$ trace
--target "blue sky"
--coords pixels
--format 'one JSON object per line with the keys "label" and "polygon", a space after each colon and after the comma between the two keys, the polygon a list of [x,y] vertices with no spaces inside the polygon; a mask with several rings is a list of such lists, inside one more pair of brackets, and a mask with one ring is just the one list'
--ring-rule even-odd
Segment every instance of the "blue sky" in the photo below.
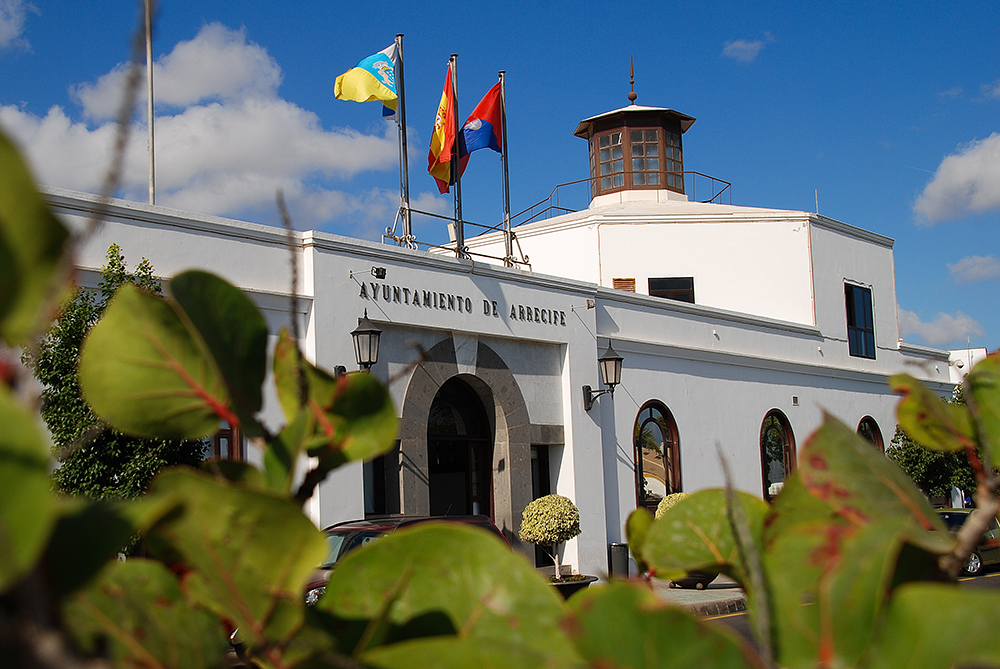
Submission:
{"label": "blue sky", "polygon": [[[404,32],[411,193],[418,208],[450,213],[451,200],[439,197],[425,169],[428,142],[449,54],[459,53],[459,112],[465,117],[504,68],[507,84],[512,209],[516,212],[547,197],[554,185],[587,177],[586,143],[572,134],[580,119],[627,105],[629,56],[634,56],[638,104],[669,107],[699,119],[684,137],[685,167],[730,181],[733,204],[813,211],[817,195],[821,214],[895,238],[897,296],[904,339],[937,347],[1000,346],[1000,320],[993,297],[1000,284],[1000,7],[994,0],[978,2],[738,3],[591,2],[479,3],[365,3],[162,0],[155,32],[158,204],[275,224],[274,190],[283,187],[296,225],[377,240],[394,215],[399,193],[395,129],[380,118],[378,105],[335,101],[333,79]],[[138,13],[138,3],[0,0],[0,126],[26,148],[40,181],[55,186],[95,192],[104,169],[118,82]],[[493,224],[501,217],[500,162],[495,153],[474,153],[463,182],[465,218]],[[122,195],[145,200],[145,129],[136,125]],[[419,239],[439,243],[447,237],[442,223],[426,219],[415,222]]]}

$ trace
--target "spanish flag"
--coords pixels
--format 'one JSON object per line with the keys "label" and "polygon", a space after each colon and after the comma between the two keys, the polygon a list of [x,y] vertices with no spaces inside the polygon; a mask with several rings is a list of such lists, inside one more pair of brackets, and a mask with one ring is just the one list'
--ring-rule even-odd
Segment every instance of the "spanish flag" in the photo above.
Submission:
{"label": "spanish flag", "polygon": [[436,116],[431,138],[428,160],[428,171],[435,180],[441,194],[449,192],[449,188],[456,180],[451,168],[452,155],[456,148],[454,142],[459,141],[458,151],[460,172],[463,172],[468,159],[461,133],[456,138],[455,107],[452,83],[452,67],[449,63],[444,90],[442,94]]}
{"label": "spanish flag", "polygon": [[396,43],[394,43],[386,49],[362,60],[354,68],[336,78],[334,94],[337,99],[364,102],[378,100],[382,101],[385,107],[395,113],[398,99],[396,84],[395,71],[398,60]]}

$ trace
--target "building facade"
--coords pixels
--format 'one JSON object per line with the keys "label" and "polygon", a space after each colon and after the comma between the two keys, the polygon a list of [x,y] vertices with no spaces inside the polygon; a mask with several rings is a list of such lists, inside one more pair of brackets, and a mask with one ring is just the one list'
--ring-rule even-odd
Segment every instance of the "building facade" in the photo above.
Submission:
{"label": "building facade", "polygon": [[[680,137],[694,119],[666,110],[643,108],[636,124],[628,112],[592,118],[582,134],[591,142],[594,196],[589,209],[521,227],[516,232],[532,259],[532,272],[311,231],[291,234],[272,227],[121,201],[106,207],[105,220],[77,255],[83,283],[94,282],[109,244],[118,243],[128,258],[147,257],[164,278],[193,267],[213,271],[247,292],[267,317],[273,343],[279,329],[297,318],[307,358],[327,369],[355,366],[351,333],[364,313],[382,330],[380,357],[371,372],[387,383],[401,421],[395,451],[372,462],[352,464],[335,472],[308,504],[319,526],[380,513],[490,515],[519,551],[534,553],[516,540],[522,510],[532,498],[552,492],[571,498],[580,509],[582,534],[566,546],[566,562],[584,573],[607,573],[609,544],[624,541],[624,521],[637,506],[653,506],[666,493],[722,486],[725,458],[737,488],[768,498],[794,466],[797,449],[828,411],[880,446],[893,435],[896,398],[887,388],[888,375],[905,369],[943,395],[951,390],[948,352],[901,343],[896,325],[892,240],[813,214],[689,202],[674,174],[681,169]],[[70,226],[79,229],[99,205],[95,196],[48,188],[46,198]],[[624,358],[620,385],[585,408],[584,385],[603,390],[597,360],[610,346]],[[620,133],[642,132],[626,157],[645,170],[620,170],[600,152],[623,144]],[[283,419],[272,391],[261,418],[273,428]],[[469,240],[473,250],[504,242],[490,236]],[[260,464],[263,454],[241,442],[247,458]],[[648,156],[668,153],[674,163],[651,163]],[[291,257],[298,263],[297,283],[292,286]]]}

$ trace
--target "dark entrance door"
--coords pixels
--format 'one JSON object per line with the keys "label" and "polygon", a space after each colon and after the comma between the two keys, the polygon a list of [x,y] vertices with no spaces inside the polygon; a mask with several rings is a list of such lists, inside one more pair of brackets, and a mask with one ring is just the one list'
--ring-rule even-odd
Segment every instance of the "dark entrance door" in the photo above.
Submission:
{"label": "dark entrance door", "polygon": [[431,515],[485,514],[492,517],[492,459],[493,437],[488,416],[479,397],[467,383],[458,378],[451,378],[439,389],[430,409],[428,423],[428,465]]}

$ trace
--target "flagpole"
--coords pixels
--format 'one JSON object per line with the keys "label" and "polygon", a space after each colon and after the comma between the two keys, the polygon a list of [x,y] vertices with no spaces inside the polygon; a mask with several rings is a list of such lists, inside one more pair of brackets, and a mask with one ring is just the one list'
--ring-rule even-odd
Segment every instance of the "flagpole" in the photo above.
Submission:
{"label": "flagpole", "polygon": [[503,225],[505,241],[505,253],[504,264],[508,267],[514,267],[510,212],[509,175],[508,164],[508,148],[507,125],[505,90],[505,71],[499,71],[501,117],[502,143],[502,177],[503,199]]}
{"label": "flagpole", "polygon": [[152,0],[144,0],[145,12],[146,69],[147,73],[147,99],[148,151],[148,169],[149,173],[148,198],[149,204],[155,204],[155,171],[154,148],[154,116],[153,83],[151,33],[152,29]]}
{"label": "flagpole", "polygon": [[409,198],[406,118],[405,109],[403,52],[402,41],[404,34],[398,33],[395,39],[397,49],[398,67],[396,74],[396,80],[398,91],[399,136],[401,169],[401,203],[403,226],[403,245],[408,248],[414,248],[411,221],[411,214]]}
{"label": "flagpole", "polygon": [[461,258],[467,258],[464,230],[464,221],[462,211],[461,175],[459,151],[461,134],[461,129],[458,105],[457,62],[458,54],[452,54],[450,60],[452,71],[452,85],[453,109],[455,136],[452,147],[451,164],[451,173],[455,179],[455,221],[456,243],[456,257]]}

